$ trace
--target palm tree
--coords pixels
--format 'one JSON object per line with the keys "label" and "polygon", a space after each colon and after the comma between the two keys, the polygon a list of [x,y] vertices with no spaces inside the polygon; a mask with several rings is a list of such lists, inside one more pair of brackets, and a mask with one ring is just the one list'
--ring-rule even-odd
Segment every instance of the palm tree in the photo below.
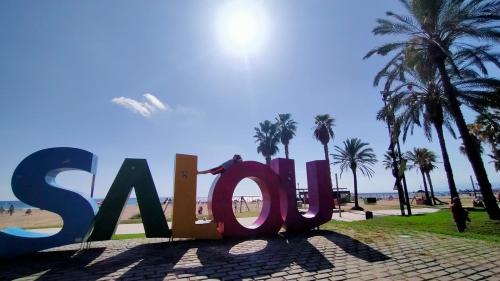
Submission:
{"label": "palm tree", "polygon": [[356,172],[359,168],[363,175],[367,176],[370,178],[374,173],[370,166],[373,166],[377,161],[372,148],[366,147],[370,144],[361,142],[361,140],[357,138],[352,138],[343,142],[344,147],[335,146],[335,151],[338,153],[332,154],[334,160],[333,164],[340,164],[341,174],[345,170],[351,169],[353,174],[354,186],[354,190],[355,206],[351,209],[356,210],[363,210],[358,203],[357,175]]}
{"label": "palm tree", "polygon": [[383,162],[382,160],[383,166],[386,170],[394,169],[393,168],[393,162],[392,157],[390,153],[390,151],[386,151],[383,156],[384,158]]}
{"label": "palm tree", "polygon": [[[382,161],[384,169],[389,170],[395,169],[394,168],[393,164],[393,160],[390,149],[389,151],[386,151],[383,156],[384,159]],[[398,171],[400,175],[404,173],[406,171],[407,167],[406,162],[407,164],[407,160],[405,155],[401,155],[401,156],[398,167],[399,171]]]}
{"label": "palm tree", "polygon": [[[385,55],[395,51],[396,55],[390,60],[388,65],[393,63],[403,55],[409,58],[414,57],[424,58],[419,63],[432,65],[437,68],[443,87],[443,92],[449,104],[450,113],[456,123],[481,190],[486,208],[490,218],[500,220],[500,209],[497,204],[477,145],[469,132],[458,101],[457,91],[452,84],[450,72],[456,70],[454,55],[471,59],[483,73],[488,74],[483,62],[489,61],[499,65],[498,56],[491,54],[492,45],[472,45],[477,41],[482,42],[489,41],[495,43],[500,42],[500,35],[497,23],[500,12],[500,2],[493,0],[422,0],[418,1],[400,0],[410,15],[399,15],[392,12],[387,12],[388,19],[377,19],[378,24],[373,30],[374,35],[396,35],[400,41],[386,44],[370,51],[364,58],[368,58],[374,54]],[[401,36],[406,39],[400,40]]]}
{"label": "palm tree", "polygon": [[434,205],[436,205],[436,200],[434,192],[433,187],[432,181],[430,176],[430,172],[431,172],[438,167],[434,164],[436,161],[437,157],[435,153],[431,151],[429,151],[428,156],[428,160],[426,166],[424,167],[426,175],[430,190],[431,194],[431,197]]}
{"label": "palm tree", "polygon": [[[476,119],[474,123],[469,125],[469,129],[473,135],[479,141],[479,147],[481,142],[488,143],[491,148],[491,154],[488,154],[493,160],[496,172],[500,171],[500,110],[494,110],[490,112],[486,111],[481,113]],[[465,147],[463,150],[465,151]]]}
{"label": "palm tree", "polygon": [[286,159],[289,159],[289,150],[288,146],[290,141],[295,135],[296,128],[297,122],[295,122],[292,118],[291,120],[291,115],[290,113],[286,113],[284,114],[279,114],[276,120],[278,127],[278,132],[280,136],[281,143],[284,145],[285,151],[285,155]]}
{"label": "palm tree", "polygon": [[328,114],[323,114],[315,116],[315,120],[314,137],[323,144],[324,149],[325,159],[330,163],[329,159],[328,144],[330,140],[334,138],[333,126],[334,126],[335,119]]}
{"label": "palm tree", "polygon": [[[431,163],[435,161],[435,154],[431,151],[425,148],[414,148],[413,151],[408,151],[406,154],[406,158],[412,163],[408,167],[410,170],[415,168],[421,172],[425,192],[426,200],[426,205],[432,205],[431,197],[429,194],[427,183],[426,176],[428,169],[431,169]],[[433,190],[432,192],[432,198],[433,196]]]}
{"label": "palm tree", "polygon": [[[387,111],[394,110],[398,115],[398,119],[400,120],[403,133],[403,141],[405,141],[408,132],[413,133],[414,125],[423,126],[426,137],[432,141],[432,126],[436,130],[441,150],[451,196],[459,198],[459,194],[455,182],[444,135],[443,127],[446,127],[452,136],[455,137],[455,133],[452,126],[452,119],[449,108],[449,102],[442,93],[442,89],[439,77],[435,68],[429,67],[421,67],[417,71],[410,69],[405,70],[409,77],[397,87],[394,88],[394,92],[387,106],[379,114],[382,118]],[[428,200],[428,191],[426,195]],[[467,97],[464,93],[462,96]]]}
{"label": "palm tree", "polygon": [[259,125],[260,128],[255,127],[255,133],[254,138],[257,140],[254,142],[258,143],[257,152],[262,154],[265,158],[266,164],[270,165],[271,157],[276,154],[279,150],[278,145],[279,141],[279,137],[277,125],[268,120],[263,121],[265,122],[260,122]]}
{"label": "palm tree", "polygon": [[[459,198],[458,192],[456,187],[443,133],[443,126],[447,128],[452,136],[456,137],[451,124],[453,124],[450,109],[449,102],[443,93],[443,89],[440,77],[436,69],[431,66],[420,65],[414,69],[399,65],[395,68],[401,77],[394,81],[394,70],[378,74],[379,77],[387,76],[386,88],[390,88],[394,82],[399,82],[399,85],[393,89],[394,94],[390,97],[390,101],[379,113],[378,118],[385,118],[386,115],[393,114],[395,110],[400,115],[396,118],[401,125],[403,132],[403,140],[405,140],[409,130],[412,134],[414,125],[423,126],[426,135],[429,140],[432,140],[432,125],[436,130],[439,141],[451,196]],[[482,110],[485,107],[497,107],[495,99],[498,99],[494,90],[490,84],[497,81],[487,81],[475,78],[465,81],[454,81],[456,87],[461,89],[458,93],[459,101],[476,111]],[[475,77],[479,74],[465,66],[460,66],[460,72],[462,76]],[[470,81],[481,81],[479,82],[474,82],[476,88],[471,90],[469,85]]]}

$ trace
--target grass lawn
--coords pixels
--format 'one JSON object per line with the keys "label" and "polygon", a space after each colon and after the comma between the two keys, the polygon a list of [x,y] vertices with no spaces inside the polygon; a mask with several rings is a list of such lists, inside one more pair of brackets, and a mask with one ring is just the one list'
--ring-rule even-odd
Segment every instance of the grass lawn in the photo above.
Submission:
{"label": "grass lawn", "polygon": [[357,235],[360,239],[369,240],[379,237],[383,237],[384,233],[391,232],[398,232],[402,234],[418,231],[441,234],[464,238],[485,240],[492,242],[500,242],[500,221],[494,221],[489,219],[487,213],[483,210],[477,209],[473,209],[469,212],[469,216],[472,220],[465,232],[461,233],[457,231],[452,219],[451,212],[446,208],[435,213],[431,213],[423,215],[414,215],[410,217],[392,216],[381,217],[363,221],[347,222],[332,221],[322,226],[322,228],[351,235]]}
{"label": "grass lawn", "polygon": [[137,233],[133,234],[116,234],[112,236],[112,240],[120,240],[131,239],[142,238],[146,238],[145,234],[143,233]]}
{"label": "grass lawn", "polygon": [[[254,210],[250,211],[246,211],[241,213],[236,213],[235,216],[237,218],[256,217],[258,217],[260,213],[260,210]],[[199,220],[208,219],[208,216],[206,215],[196,215],[198,221]]]}
{"label": "grass lawn", "polygon": [[[375,218],[370,220],[349,222],[333,221],[325,224],[320,228],[342,233],[361,240],[368,242],[378,239],[390,238],[389,233],[410,234],[415,231],[440,234],[463,238],[484,240],[496,243],[500,243],[500,221],[494,221],[489,219],[487,213],[481,209],[471,209],[469,215],[472,221],[468,226],[465,232],[461,233],[457,231],[452,219],[451,212],[447,209],[443,209],[435,213],[431,213],[423,215],[414,215],[410,217],[394,216],[388,216]],[[112,237],[113,240],[117,240],[139,238],[145,238],[145,234],[119,234]],[[246,212],[237,215],[240,217],[254,217],[258,216],[258,212]],[[133,219],[120,223],[141,223],[141,219]]]}
{"label": "grass lawn", "polygon": [[48,228],[62,228],[62,224],[59,224],[55,225],[42,226],[26,227],[21,227],[21,228],[29,230],[43,229]]}
{"label": "grass lawn", "polygon": [[139,219],[132,219],[120,220],[119,224],[137,224],[142,223],[142,219],[138,218]]}

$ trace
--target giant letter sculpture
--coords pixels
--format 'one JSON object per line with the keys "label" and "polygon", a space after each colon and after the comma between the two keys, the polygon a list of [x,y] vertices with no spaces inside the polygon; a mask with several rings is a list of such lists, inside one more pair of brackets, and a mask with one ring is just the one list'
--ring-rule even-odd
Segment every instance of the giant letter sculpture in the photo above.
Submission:
{"label": "giant letter sculpture", "polygon": [[110,240],[116,229],[122,211],[133,188],[135,189],[138,204],[145,231],[146,237],[171,237],[171,232],[168,227],[152,177],[146,159],[125,159],[113,183],[100,208],[95,220],[94,229],[89,239],[91,241]]}
{"label": "giant letter sculpture", "polygon": [[84,241],[92,225],[97,208],[93,200],[75,192],[64,189],[55,183],[56,176],[61,172],[71,170],[82,170],[94,174],[97,160],[96,156],[90,152],[75,148],[61,147],[41,150],[32,154],[23,160],[15,169],[12,179],[12,189],[16,197],[26,204],[56,213],[61,216],[64,224],[61,230],[55,234],[45,234],[28,231],[18,228],[7,228],[0,231],[0,257],[10,257],[53,247]]}
{"label": "giant letter sculpture", "polygon": [[196,194],[197,172],[197,156],[176,154],[175,166],[174,191],[173,214],[172,225],[173,237],[180,238],[211,239],[220,239],[221,237],[216,228],[216,224],[211,221],[204,223],[196,223]]}
{"label": "giant letter sculpture", "polygon": [[[213,217],[218,226],[218,229],[224,237],[242,238],[260,235],[275,235],[281,227],[283,222],[280,213],[280,184],[278,176],[273,171],[270,167],[261,163],[252,161],[246,161],[235,165],[217,177],[211,187],[209,197],[209,212]],[[243,178],[249,178],[256,182],[262,192],[263,198],[263,204],[261,212],[256,221],[248,228],[241,225],[236,219],[233,213],[232,206],[232,196],[237,185]]]}
{"label": "giant letter sculpture", "polygon": [[295,172],[294,161],[290,159],[285,159],[279,158],[271,161],[271,166],[275,172],[279,175],[282,187],[281,202],[281,213],[285,223],[284,228],[288,231],[294,232],[306,230],[314,228],[331,220],[333,211],[333,196],[331,186],[331,180],[328,162],[324,160],[311,161],[306,163],[308,187],[308,192],[309,208],[306,214],[302,215],[298,211],[297,207]]}

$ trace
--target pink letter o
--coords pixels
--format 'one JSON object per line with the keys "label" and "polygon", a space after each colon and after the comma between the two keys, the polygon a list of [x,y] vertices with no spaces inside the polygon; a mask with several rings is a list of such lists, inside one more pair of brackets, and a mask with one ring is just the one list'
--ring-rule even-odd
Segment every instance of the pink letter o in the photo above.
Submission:
{"label": "pink letter o", "polygon": [[[269,235],[273,235],[277,234],[281,227],[283,222],[280,212],[280,181],[278,175],[268,166],[258,162],[252,161],[246,161],[235,165],[217,177],[211,187],[208,202],[208,212],[219,226],[219,231],[224,237],[239,238],[244,238],[254,236]],[[237,185],[243,178],[251,178],[259,187],[263,197],[262,211],[256,221],[248,228],[241,225],[235,218],[232,208],[232,196]]]}

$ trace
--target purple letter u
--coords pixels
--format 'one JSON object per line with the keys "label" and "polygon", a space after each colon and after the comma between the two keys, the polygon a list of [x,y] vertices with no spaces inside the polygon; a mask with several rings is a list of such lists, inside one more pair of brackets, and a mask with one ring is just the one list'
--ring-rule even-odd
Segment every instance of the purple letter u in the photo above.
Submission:
{"label": "purple letter u", "polygon": [[308,187],[308,195],[309,209],[304,215],[300,214],[297,206],[295,173],[294,160],[279,158],[271,161],[271,167],[279,176],[281,184],[280,203],[282,217],[284,221],[284,227],[287,231],[296,232],[311,229],[319,226],[331,220],[333,211],[333,198],[329,165],[326,160],[311,161],[306,163]]}

